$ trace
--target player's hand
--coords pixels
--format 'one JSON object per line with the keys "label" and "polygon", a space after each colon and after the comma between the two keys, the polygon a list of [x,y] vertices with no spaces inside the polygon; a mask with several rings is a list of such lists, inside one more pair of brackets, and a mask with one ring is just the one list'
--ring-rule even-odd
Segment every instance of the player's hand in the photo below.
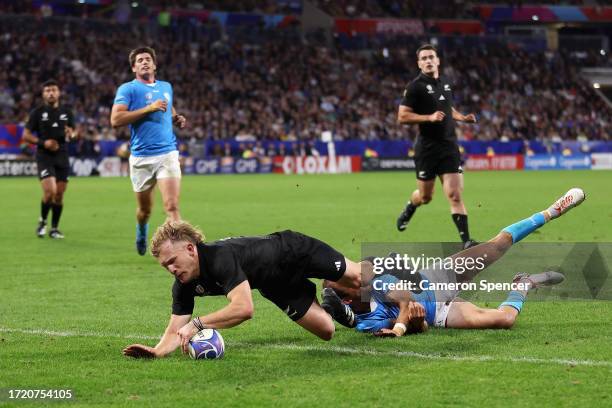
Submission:
{"label": "player's hand", "polygon": [[48,139],[44,141],[44,145],[43,145],[45,149],[50,151],[53,152],[57,151],[59,148],[59,143],[54,139]]}
{"label": "player's hand", "polygon": [[77,133],[73,128],[66,125],[64,129],[65,133],[65,136],[72,140],[77,138]]}
{"label": "player's hand", "polygon": [[199,330],[194,326],[192,322],[189,322],[180,329],[177,334],[180,338],[182,351],[184,354],[188,353],[188,347],[189,341]]}
{"label": "player's hand", "polygon": [[178,114],[173,117],[173,123],[181,129],[183,129],[186,125],[186,117],[180,114]]}
{"label": "player's hand", "polygon": [[471,123],[476,123],[477,121],[475,114],[471,113],[469,114],[464,116],[464,122]]}
{"label": "player's hand", "polygon": [[156,356],[155,350],[151,347],[139,344],[133,344],[123,349],[122,354],[128,357],[137,358],[155,358]]}
{"label": "player's hand", "polygon": [[424,306],[420,303],[415,301],[410,301],[408,307],[410,315],[410,320],[415,319],[421,319],[425,317],[425,310]]}
{"label": "player's hand", "polygon": [[443,121],[445,117],[445,113],[441,111],[436,111],[428,117],[430,122],[439,122]]}
{"label": "player's hand", "polygon": [[386,337],[400,337],[403,335],[391,329],[382,329],[374,333],[374,336],[383,338]]}
{"label": "player's hand", "polygon": [[159,99],[148,105],[149,112],[155,112],[159,111],[166,112],[168,104],[166,100],[160,99]]}

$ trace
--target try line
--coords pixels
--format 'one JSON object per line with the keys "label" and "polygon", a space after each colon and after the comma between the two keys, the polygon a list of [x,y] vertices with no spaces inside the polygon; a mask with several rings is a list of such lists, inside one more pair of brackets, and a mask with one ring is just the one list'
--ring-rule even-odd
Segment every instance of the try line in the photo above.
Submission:
{"label": "try line", "polygon": [[[501,362],[522,363],[564,365],[577,366],[608,367],[612,368],[612,362],[608,361],[552,358],[553,359],[530,357],[503,357],[486,355],[468,356],[430,354],[408,351],[385,351],[334,346],[299,345],[289,343],[285,344],[270,344],[266,345],[243,342],[228,342],[230,347],[267,348],[281,350],[328,352],[343,354],[357,355],[402,357],[444,361],[485,362]],[[118,338],[148,340],[159,340],[160,336],[153,336],[134,334],[127,334],[87,332],[56,331],[40,329],[19,329],[0,327],[0,332],[27,334],[34,334],[61,337],[73,337]]]}

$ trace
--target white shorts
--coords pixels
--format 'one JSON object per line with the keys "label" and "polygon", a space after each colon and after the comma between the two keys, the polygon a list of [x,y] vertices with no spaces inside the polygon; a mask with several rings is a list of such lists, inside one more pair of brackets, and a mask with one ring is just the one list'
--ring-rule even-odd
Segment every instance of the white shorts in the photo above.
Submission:
{"label": "white shorts", "polygon": [[143,192],[155,185],[157,179],[168,178],[181,178],[181,173],[178,150],[160,155],[140,157],[130,156],[129,160],[131,180],[134,192]]}
{"label": "white shorts", "polygon": [[451,306],[452,308],[453,301],[448,302],[436,302],[436,308],[434,320],[434,326],[444,328],[446,327],[446,322]]}

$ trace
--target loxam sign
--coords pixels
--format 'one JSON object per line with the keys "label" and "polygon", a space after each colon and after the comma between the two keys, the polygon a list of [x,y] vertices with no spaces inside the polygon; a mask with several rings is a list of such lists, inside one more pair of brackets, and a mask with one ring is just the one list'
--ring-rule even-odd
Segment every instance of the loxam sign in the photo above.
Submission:
{"label": "loxam sign", "polygon": [[274,172],[288,174],[324,174],[361,172],[361,156],[338,156],[330,160],[329,156],[277,156],[274,160]]}

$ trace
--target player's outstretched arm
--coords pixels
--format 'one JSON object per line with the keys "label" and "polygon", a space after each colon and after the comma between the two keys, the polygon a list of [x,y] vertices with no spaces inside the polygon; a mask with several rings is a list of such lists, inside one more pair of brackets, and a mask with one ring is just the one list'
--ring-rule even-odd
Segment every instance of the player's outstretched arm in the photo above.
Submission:
{"label": "player's outstretched arm", "polygon": [[[251,293],[251,287],[246,279],[228,293],[227,297],[230,302],[228,305],[221,309],[205,316],[201,316],[194,319],[200,325],[206,328],[220,329],[225,328],[230,328],[240,324],[243,322],[252,318],[254,308]],[[178,330],[178,335],[183,352],[187,354],[187,346],[190,338],[198,332],[198,328],[192,320]]]}
{"label": "player's outstretched arm", "polygon": [[140,109],[132,111],[128,111],[128,106],[123,104],[114,104],[112,108],[110,121],[113,128],[125,126],[133,123],[141,119],[151,113],[159,111],[165,112],[167,108],[167,101],[159,99]]}
{"label": "player's outstretched arm", "polygon": [[134,344],[127,347],[122,351],[125,356],[136,358],[160,358],[169,354],[175,350],[181,345],[180,338],[177,333],[179,329],[189,322],[191,318],[191,315],[171,315],[170,321],[163,335],[158,344],[154,347],[138,344]]}

